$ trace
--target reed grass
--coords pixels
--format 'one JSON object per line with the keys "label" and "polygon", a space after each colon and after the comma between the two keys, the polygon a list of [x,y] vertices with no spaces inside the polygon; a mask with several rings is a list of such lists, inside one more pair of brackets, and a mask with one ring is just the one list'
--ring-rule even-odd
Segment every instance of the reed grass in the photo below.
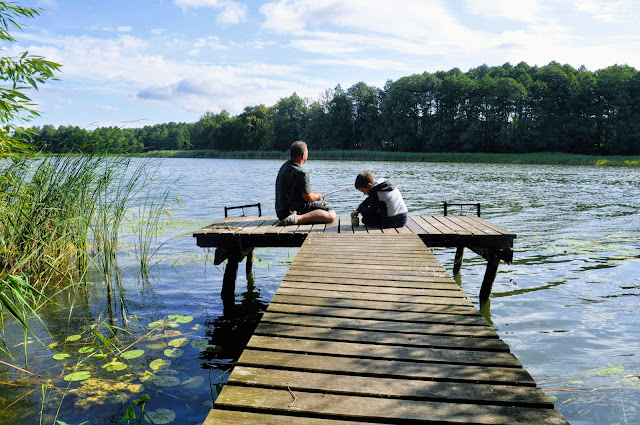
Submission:
{"label": "reed grass", "polygon": [[[0,159],[0,322],[2,326],[0,333],[0,349],[10,356],[4,337],[4,321],[9,317],[15,318],[23,326],[25,345],[28,332],[35,336],[30,327],[29,320],[34,317],[41,322],[37,311],[48,299],[44,294],[49,291],[76,287],[80,283],[86,284],[89,269],[97,269],[104,278],[111,307],[111,284],[118,275],[117,260],[119,233],[127,212],[135,208],[157,212],[163,210],[168,199],[168,192],[159,198],[154,195],[151,182],[153,175],[149,173],[150,160],[140,162],[136,167],[132,166],[130,157],[100,155],[57,156]],[[144,235],[136,239],[145,246],[139,248],[141,268],[145,269],[153,254],[149,238],[158,222],[153,220],[144,228]]]}

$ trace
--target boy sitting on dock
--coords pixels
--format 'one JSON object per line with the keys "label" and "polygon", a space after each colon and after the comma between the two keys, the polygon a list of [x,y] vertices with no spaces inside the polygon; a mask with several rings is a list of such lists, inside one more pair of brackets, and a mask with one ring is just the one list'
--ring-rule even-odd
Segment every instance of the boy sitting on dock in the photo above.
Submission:
{"label": "boy sitting on dock", "polygon": [[358,208],[351,213],[351,217],[357,217],[359,213],[363,216],[362,220],[365,225],[386,228],[392,228],[401,227],[406,224],[408,210],[403,200],[401,193],[390,181],[383,179],[375,180],[372,174],[368,172],[363,172],[356,177],[355,184],[355,188],[364,194],[368,195]]}

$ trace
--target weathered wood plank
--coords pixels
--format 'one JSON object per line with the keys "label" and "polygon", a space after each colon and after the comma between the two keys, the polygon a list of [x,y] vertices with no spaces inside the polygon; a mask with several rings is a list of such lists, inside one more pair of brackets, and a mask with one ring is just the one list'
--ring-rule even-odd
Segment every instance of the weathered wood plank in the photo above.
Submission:
{"label": "weathered wood plank", "polygon": [[362,294],[355,292],[318,290],[285,288],[280,288],[279,293],[284,295],[307,296],[327,298],[338,298],[356,300],[381,301],[390,301],[398,303],[425,304],[442,304],[468,306],[474,305],[465,298],[456,298],[433,296],[417,296],[401,295],[379,294],[370,293],[366,294]]}
{"label": "weathered wood plank", "polygon": [[474,221],[478,222],[485,226],[489,227],[503,235],[507,235],[515,237],[516,235],[512,232],[511,232],[504,228],[489,221],[483,219],[479,217],[471,216],[469,216],[470,219]]}
{"label": "weathered wood plank", "polygon": [[[428,289],[460,290],[459,286],[449,278],[430,278],[428,282],[418,279],[414,281],[373,280],[368,279],[365,277],[357,278],[344,278],[340,279],[340,284],[345,285],[359,285],[379,287],[417,288]],[[328,277],[317,277],[297,276],[292,275],[283,277],[283,282],[296,282],[311,285],[318,283],[321,284],[331,284],[335,283],[335,279]]]}
{"label": "weathered wood plank", "polygon": [[368,329],[349,329],[345,326],[328,327],[309,321],[301,325],[290,325],[265,321],[260,323],[254,331],[255,335],[297,338],[317,339],[319,340],[403,346],[411,346],[428,348],[457,349],[480,351],[509,352],[509,346],[498,338],[464,337],[456,336],[412,333],[404,332],[383,332],[379,331],[373,332]]}
{"label": "weathered wood plank", "polygon": [[300,425],[379,425],[385,423],[381,422],[372,423],[348,420],[346,421],[342,420],[324,419],[308,417],[301,417],[282,415],[263,413],[265,412],[257,413],[246,411],[230,410],[226,410],[221,407],[220,408],[212,409],[202,425]]}
{"label": "weathered wood plank", "polygon": [[390,398],[349,396],[303,391],[297,391],[292,398],[291,390],[283,389],[270,389],[229,385],[224,388],[216,403],[220,406],[244,407],[285,414],[293,412],[297,414],[307,413],[312,415],[346,419],[351,418],[358,420],[389,420],[395,423],[410,421],[414,423],[422,423],[437,422],[446,423],[507,424],[529,423],[564,424],[568,423],[559,413],[552,409],[540,409],[525,407],[519,407],[421,401]]}
{"label": "weathered wood plank", "polygon": [[243,366],[238,366],[228,381],[229,384],[285,389],[289,388],[293,391],[308,390],[325,393],[370,396],[381,396],[393,398],[407,398],[422,400],[475,403],[480,402],[485,404],[529,407],[552,408],[553,404],[541,389],[534,387],[521,387],[505,385],[478,384],[424,381],[405,379],[347,375],[274,369],[265,369]]}
{"label": "weathered wood plank", "polygon": [[279,288],[290,288],[320,290],[365,293],[403,295],[426,296],[435,296],[456,298],[466,296],[459,288],[436,289],[414,288],[386,286],[360,285],[344,285],[336,283],[327,284],[315,283],[308,283],[292,281],[284,281]]}
{"label": "weathered wood plank", "polygon": [[337,235],[339,231],[339,220],[334,221],[334,222],[326,224],[324,234],[329,234],[333,236]]}
{"label": "weathered wood plank", "polygon": [[[266,311],[269,313],[284,313],[295,317],[299,315],[304,316],[316,316],[356,319],[371,319],[383,321],[400,322],[447,324],[451,324],[471,326],[488,326],[487,320],[477,312],[466,315],[460,314],[437,313],[423,312],[416,313],[386,310],[378,310],[357,308],[339,307],[333,307],[322,305],[314,305],[284,304],[273,300],[268,307]],[[312,317],[311,320],[316,320]]]}
{"label": "weathered wood plank", "polygon": [[291,370],[325,372],[337,374],[409,379],[424,379],[434,381],[482,383],[489,384],[502,384],[518,386],[535,386],[535,382],[525,369],[510,367],[493,367],[473,365],[463,365],[440,363],[431,363],[383,359],[359,358],[320,355],[307,353],[276,351],[265,351],[246,348],[238,360],[238,365],[260,367],[279,368]]}
{"label": "weathered wood plank", "polygon": [[295,276],[326,277],[335,279],[348,278],[357,278],[359,277],[363,279],[374,280],[421,281],[429,281],[430,278],[438,277],[451,279],[450,277],[445,271],[425,273],[416,273],[415,275],[405,274],[398,274],[391,272],[385,272],[379,271],[374,274],[369,274],[352,270],[348,270],[342,269],[333,271],[329,271],[317,269],[313,270],[304,270],[300,268],[295,269],[291,268],[287,273],[288,277]]}
{"label": "weathered wood plank", "polygon": [[419,304],[398,302],[386,300],[380,301],[365,299],[344,299],[313,296],[309,294],[304,296],[291,295],[280,293],[276,293],[272,299],[272,303],[276,302],[281,303],[315,306],[321,306],[345,308],[353,308],[366,309],[374,311],[407,312],[411,312],[419,314],[424,313],[438,314],[439,313],[460,315],[478,314],[478,310],[471,304],[464,305],[438,304]]}
{"label": "weathered wood plank", "polygon": [[[367,272],[374,272],[378,270],[410,273],[417,272],[425,272],[444,271],[443,267],[438,262],[429,262],[425,264],[382,264],[372,264],[366,263]],[[335,262],[322,258],[314,261],[312,257],[295,257],[291,267],[301,267],[307,269],[312,267],[321,268],[325,270],[338,268],[362,271],[363,265],[353,262]]]}
{"label": "weathered wood plank", "polygon": [[350,216],[340,216],[338,217],[339,223],[339,233],[353,233],[353,228],[351,224],[351,221]]}
{"label": "weathered wood plank", "polygon": [[497,339],[498,335],[492,328],[484,326],[469,326],[458,324],[436,323],[404,322],[378,320],[374,319],[342,318],[315,316],[308,316],[284,314],[273,312],[266,312],[261,321],[265,323],[270,323],[305,326],[306,325],[312,325],[318,327],[349,329],[357,329],[378,332],[389,332],[406,333],[428,335],[426,334],[440,335],[474,337],[477,338],[492,338]]}

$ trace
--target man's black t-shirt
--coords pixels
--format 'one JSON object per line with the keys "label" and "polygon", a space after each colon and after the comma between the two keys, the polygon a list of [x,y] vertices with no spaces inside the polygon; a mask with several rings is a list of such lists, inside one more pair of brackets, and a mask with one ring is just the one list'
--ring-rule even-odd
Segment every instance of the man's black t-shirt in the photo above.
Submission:
{"label": "man's black t-shirt", "polygon": [[298,164],[288,159],[280,168],[276,181],[275,206],[276,213],[279,219],[286,218],[292,211],[300,211],[305,208],[305,202],[301,193],[311,193],[308,173]]}

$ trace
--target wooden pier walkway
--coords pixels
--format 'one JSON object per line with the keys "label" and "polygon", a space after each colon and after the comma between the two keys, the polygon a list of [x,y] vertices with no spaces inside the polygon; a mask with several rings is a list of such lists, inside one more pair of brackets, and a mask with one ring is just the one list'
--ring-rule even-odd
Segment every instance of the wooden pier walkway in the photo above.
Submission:
{"label": "wooden pier walkway", "polygon": [[482,303],[488,300],[500,261],[511,262],[513,257],[513,242],[516,237],[514,233],[481,218],[473,216],[409,216],[406,225],[400,228],[383,229],[362,225],[353,227],[349,216],[341,216],[336,222],[329,224],[299,225],[281,227],[273,225],[277,222],[277,217],[229,217],[193,233],[199,247],[216,247],[216,265],[228,259],[222,292],[233,295],[238,264],[247,256],[247,269],[251,268],[253,247],[300,247],[309,234],[358,234],[385,235],[410,234],[417,235],[423,243],[430,247],[447,247],[456,248],[455,260],[453,274],[457,274],[461,267],[465,248],[470,249],[488,261],[479,296]]}
{"label": "wooden pier walkway", "polygon": [[568,423],[515,357],[436,259],[420,237],[412,233],[380,233],[310,232],[203,425],[258,424],[332,425],[453,423],[496,424],[564,424]]}

